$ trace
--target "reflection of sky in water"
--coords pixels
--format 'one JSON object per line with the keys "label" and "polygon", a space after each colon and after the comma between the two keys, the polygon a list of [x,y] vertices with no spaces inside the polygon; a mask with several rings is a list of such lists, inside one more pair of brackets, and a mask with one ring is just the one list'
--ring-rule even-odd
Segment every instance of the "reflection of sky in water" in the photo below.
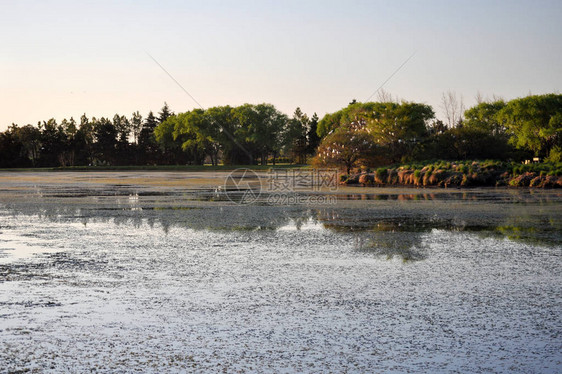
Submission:
{"label": "reflection of sky in water", "polygon": [[43,241],[33,237],[27,236],[23,233],[4,232],[0,229],[0,264],[7,263],[31,257],[37,254],[52,253],[62,250],[59,248],[55,248],[51,247],[49,242]]}

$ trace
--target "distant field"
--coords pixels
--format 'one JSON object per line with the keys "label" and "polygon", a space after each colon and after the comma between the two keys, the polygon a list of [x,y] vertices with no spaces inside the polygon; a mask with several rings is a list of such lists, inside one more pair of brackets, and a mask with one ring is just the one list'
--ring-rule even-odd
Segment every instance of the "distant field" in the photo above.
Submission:
{"label": "distant field", "polygon": [[136,171],[140,170],[147,171],[227,171],[234,170],[238,168],[246,168],[254,170],[267,170],[274,167],[289,168],[307,168],[311,166],[307,165],[298,165],[292,164],[280,163],[274,165],[270,164],[266,165],[220,165],[216,166],[208,165],[146,165],[140,166],[136,165],[130,166],[87,166],[36,168],[0,168],[0,171],[30,171],[34,172],[47,171],[124,171],[131,170]]}

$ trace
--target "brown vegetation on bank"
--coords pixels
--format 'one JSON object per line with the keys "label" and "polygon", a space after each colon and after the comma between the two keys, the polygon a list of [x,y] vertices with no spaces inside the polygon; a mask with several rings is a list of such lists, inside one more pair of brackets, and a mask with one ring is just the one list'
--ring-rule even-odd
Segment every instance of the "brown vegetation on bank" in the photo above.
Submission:
{"label": "brown vegetation on bank", "polygon": [[497,187],[501,186],[518,187],[549,188],[562,188],[562,177],[558,170],[547,170],[541,166],[529,167],[521,167],[499,162],[489,161],[482,162],[474,161],[472,162],[442,162],[426,165],[422,167],[418,165],[408,165],[384,168],[380,168],[373,172],[367,171],[351,175],[344,175],[341,179],[341,184],[369,186],[395,186],[436,187]]}

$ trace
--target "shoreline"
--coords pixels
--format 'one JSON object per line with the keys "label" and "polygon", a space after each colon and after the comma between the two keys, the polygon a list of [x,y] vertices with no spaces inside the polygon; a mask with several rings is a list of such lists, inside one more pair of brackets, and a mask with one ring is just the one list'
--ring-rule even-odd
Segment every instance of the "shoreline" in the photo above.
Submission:
{"label": "shoreline", "polygon": [[[54,172],[43,170],[14,170],[10,171],[0,170],[0,188],[4,190],[13,190],[34,188],[44,185],[57,185],[63,188],[94,186],[137,187],[182,189],[189,190],[208,190],[223,186],[229,174],[229,170],[192,170],[188,172],[173,170],[93,170],[80,172],[65,170]],[[535,186],[491,185],[426,185],[420,184],[416,185],[395,183],[358,183],[339,183],[335,189],[324,187],[314,191],[293,191],[297,193],[301,192],[316,194],[387,194],[420,193],[425,190],[432,193],[452,191],[529,190],[559,189],[560,185],[550,188],[546,187],[540,188]],[[265,180],[266,176],[266,170],[256,170],[256,174]],[[370,175],[374,179],[373,174],[361,174],[361,176]]]}
{"label": "shoreline", "polygon": [[464,188],[469,187],[511,187],[518,188],[522,187],[539,188],[562,188],[562,164],[529,164],[521,165],[490,160],[484,161],[455,161],[451,162],[442,160],[438,162],[407,165],[397,165],[393,167],[382,167],[373,172],[369,170],[355,174],[345,175],[340,178],[340,183],[350,185],[377,186],[390,186],[394,185],[420,187]]}

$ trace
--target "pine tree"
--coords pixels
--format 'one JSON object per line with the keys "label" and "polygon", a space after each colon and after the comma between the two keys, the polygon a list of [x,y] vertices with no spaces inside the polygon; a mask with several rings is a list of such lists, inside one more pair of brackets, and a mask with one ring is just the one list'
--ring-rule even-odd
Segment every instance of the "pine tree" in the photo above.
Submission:
{"label": "pine tree", "polygon": [[141,131],[139,137],[139,150],[140,154],[144,159],[144,163],[154,163],[158,161],[157,159],[158,147],[154,135],[154,130],[157,126],[158,122],[152,111],[150,111],[144,123]]}
{"label": "pine tree", "polygon": [[317,148],[320,142],[320,138],[317,133],[317,129],[319,118],[315,112],[311,118],[309,123],[309,127],[307,135],[307,149],[309,154],[315,154]]}
{"label": "pine tree", "polygon": [[167,103],[165,101],[164,105],[159,113],[158,122],[159,124],[163,123],[166,119],[174,114],[175,113],[171,112],[169,107]]}

